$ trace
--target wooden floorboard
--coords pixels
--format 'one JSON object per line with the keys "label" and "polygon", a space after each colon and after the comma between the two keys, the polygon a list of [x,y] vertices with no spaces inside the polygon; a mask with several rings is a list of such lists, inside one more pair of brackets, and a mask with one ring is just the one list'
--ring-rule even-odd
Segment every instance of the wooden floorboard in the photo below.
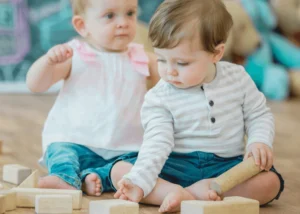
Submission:
{"label": "wooden floorboard", "polygon": [[[5,164],[17,163],[38,169],[43,175],[47,172],[37,164],[42,152],[41,147],[41,133],[43,124],[56,96],[50,95],[0,95],[0,139],[4,141],[3,152],[0,156],[0,174],[2,174],[2,166]],[[270,205],[260,210],[260,214],[300,214],[300,100],[289,100],[291,101],[269,103],[275,115],[276,125],[276,134],[274,147],[275,159],[275,166],[280,173],[284,176],[286,184],[285,189],[280,200],[274,202]],[[90,200],[112,198],[112,194],[105,194],[99,198],[84,197],[83,205],[83,209],[79,211],[74,211],[74,213],[88,213],[87,207]],[[141,206],[140,214],[153,214],[157,213],[157,207],[149,206]],[[30,214],[34,213],[34,209],[18,209],[7,213],[14,214]],[[5,187],[9,188],[14,186],[4,183]]]}

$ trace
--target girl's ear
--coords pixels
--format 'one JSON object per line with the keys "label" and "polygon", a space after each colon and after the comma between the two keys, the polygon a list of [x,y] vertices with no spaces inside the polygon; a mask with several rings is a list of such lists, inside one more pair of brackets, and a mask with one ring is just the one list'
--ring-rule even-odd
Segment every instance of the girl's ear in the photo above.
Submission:
{"label": "girl's ear", "polygon": [[224,54],[225,49],[225,45],[226,44],[222,43],[220,44],[217,46],[216,46],[215,50],[216,48],[216,52],[213,56],[213,63],[215,63],[219,62],[222,58]]}
{"label": "girl's ear", "polygon": [[72,19],[72,23],[75,29],[81,36],[85,38],[86,36],[87,38],[88,33],[86,28],[84,20],[81,16],[77,15],[75,15]]}

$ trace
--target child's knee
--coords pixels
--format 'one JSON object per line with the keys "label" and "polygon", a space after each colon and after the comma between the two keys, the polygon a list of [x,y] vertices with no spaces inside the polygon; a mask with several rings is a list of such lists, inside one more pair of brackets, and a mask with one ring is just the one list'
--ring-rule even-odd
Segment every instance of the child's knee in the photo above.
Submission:
{"label": "child's knee", "polygon": [[129,172],[133,165],[127,162],[122,161],[118,161],[113,167],[111,171],[111,179],[114,186],[117,190],[117,184],[125,174]]}

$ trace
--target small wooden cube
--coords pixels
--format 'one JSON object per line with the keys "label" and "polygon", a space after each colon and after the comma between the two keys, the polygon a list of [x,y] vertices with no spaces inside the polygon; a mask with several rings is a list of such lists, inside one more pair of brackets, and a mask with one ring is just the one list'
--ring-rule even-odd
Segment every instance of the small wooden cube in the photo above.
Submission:
{"label": "small wooden cube", "polygon": [[35,202],[36,196],[41,195],[68,195],[72,196],[72,205],[73,209],[81,209],[82,203],[82,191],[80,190],[76,190],[56,189],[51,189],[31,188],[21,188],[17,187],[19,188],[13,188],[17,195],[17,207],[35,207]]}
{"label": "small wooden cube", "polygon": [[2,195],[0,195],[0,214],[6,213],[5,212],[5,197]]}
{"label": "small wooden cube", "polygon": [[7,165],[4,165],[3,168],[3,181],[18,185],[24,181],[31,173],[32,170],[30,168],[16,164],[11,164]]}
{"label": "small wooden cube", "polygon": [[0,195],[3,195],[5,199],[4,201],[5,205],[5,210],[8,211],[15,210],[16,208],[16,192],[13,190],[0,190]]}
{"label": "small wooden cube", "polygon": [[259,214],[259,202],[255,200],[245,198],[241,197],[228,197],[221,201],[183,201],[181,204],[181,213],[184,214]]}
{"label": "small wooden cube", "polygon": [[139,214],[139,207],[138,203],[136,203],[128,201],[116,199],[112,199],[114,200],[107,200],[95,201],[91,201],[89,205],[89,214],[100,214],[98,213],[105,214],[121,214],[119,213],[126,214]]}
{"label": "small wooden cube", "polygon": [[38,214],[72,214],[72,209],[73,211],[72,204],[72,196],[68,195],[37,195],[35,199],[35,212]]}

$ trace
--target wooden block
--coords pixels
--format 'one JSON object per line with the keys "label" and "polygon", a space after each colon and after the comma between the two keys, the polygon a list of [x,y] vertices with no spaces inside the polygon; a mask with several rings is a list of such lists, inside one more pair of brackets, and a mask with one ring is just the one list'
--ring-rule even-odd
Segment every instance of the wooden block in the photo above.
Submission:
{"label": "wooden block", "polygon": [[30,188],[20,188],[18,187],[13,189],[16,191],[17,197],[17,207],[35,207],[35,197],[38,195],[71,195],[72,197],[73,209],[81,209],[82,201],[82,191],[80,190],[70,190],[54,189],[50,189]]}
{"label": "wooden block", "polygon": [[251,157],[246,160],[235,166],[216,178],[211,182],[210,187],[210,188],[214,190],[220,195],[228,191],[237,185],[243,182],[257,174],[262,171],[259,166],[256,165],[253,157]]}
{"label": "wooden block", "polygon": [[255,200],[245,198],[241,197],[228,197],[221,201],[183,201],[181,204],[181,214],[259,214],[259,202]]}
{"label": "wooden block", "polygon": [[72,214],[72,196],[70,195],[37,195],[35,201],[35,212],[38,214]]}
{"label": "wooden block", "polygon": [[31,173],[32,174],[28,176],[18,187],[23,188],[37,188],[38,178],[39,177],[38,170],[35,170],[35,171]]}
{"label": "wooden block", "polygon": [[6,213],[5,212],[5,197],[2,195],[0,195],[0,214]]}
{"label": "wooden block", "polygon": [[31,169],[27,167],[16,164],[11,164],[7,165],[4,165],[3,168],[3,181],[18,185],[24,181],[31,173]]}
{"label": "wooden block", "polygon": [[89,207],[89,214],[100,214],[98,213],[105,214],[121,214],[119,213],[126,214],[139,214],[139,207],[138,203],[136,203],[128,201],[116,199],[112,199],[114,200],[107,200],[95,201],[91,201]]}
{"label": "wooden block", "polygon": [[16,208],[16,192],[13,190],[1,190],[0,193],[0,195],[3,195],[5,199],[4,201],[5,205],[5,210],[8,211],[15,210]]}

